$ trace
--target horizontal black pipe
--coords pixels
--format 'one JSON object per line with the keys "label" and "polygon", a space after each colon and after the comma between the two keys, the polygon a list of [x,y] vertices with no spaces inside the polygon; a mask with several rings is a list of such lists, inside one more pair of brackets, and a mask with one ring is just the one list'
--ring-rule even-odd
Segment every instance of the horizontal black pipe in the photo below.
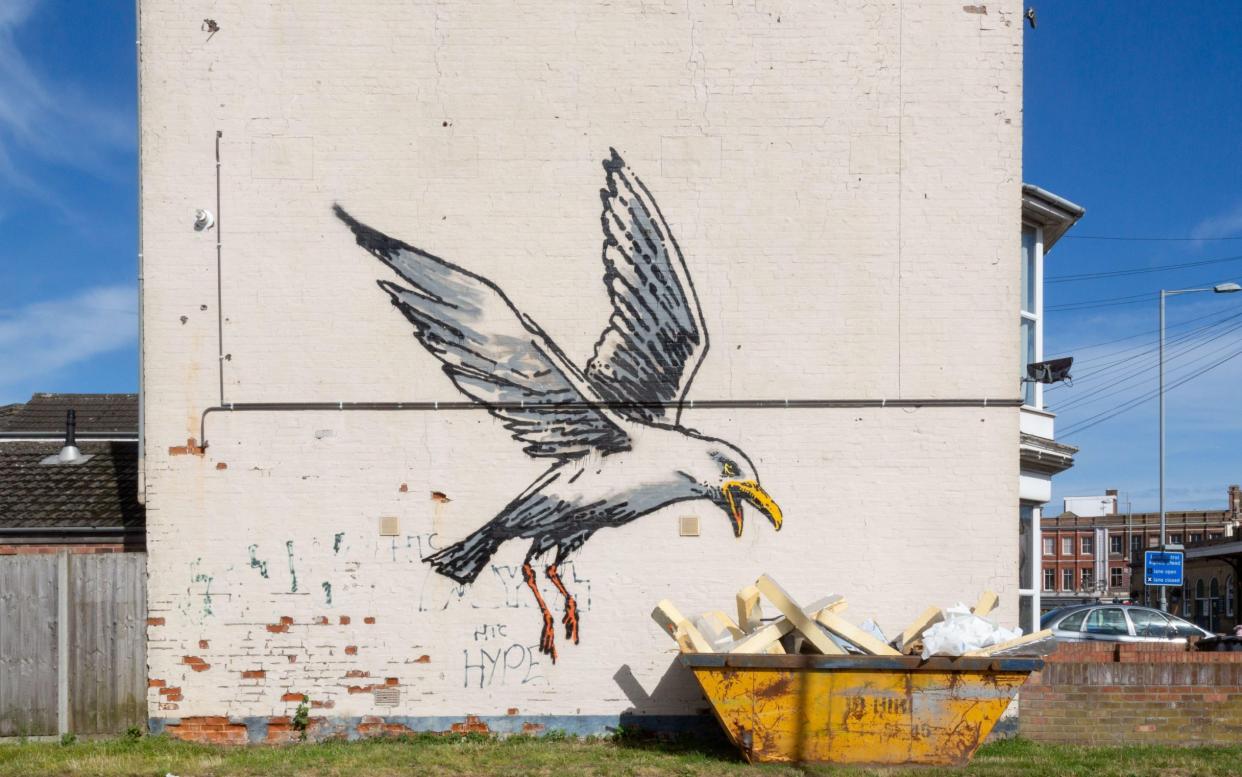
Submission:
{"label": "horizontal black pipe", "polygon": [[[200,446],[206,447],[205,423],[208,414],[215,412],[351,411],[433,411],[545,408],[563,410],[577,410],[601,407],[609,409],[659,409],[675,407],[677,403],[649,402],[564,403],[553,405],[530,403],[496,403],[486,406],[470,401],[449,401],[379,402],[283,402],[229,403],[204,409],[200,422]],[[988,407],[1020,407],[1024,403],[1021,398],[1004,399],[974,398],[926,398],[922,399],[800,399],[778,400],[685,400],[685,409],[806,409],[851,408]]]}

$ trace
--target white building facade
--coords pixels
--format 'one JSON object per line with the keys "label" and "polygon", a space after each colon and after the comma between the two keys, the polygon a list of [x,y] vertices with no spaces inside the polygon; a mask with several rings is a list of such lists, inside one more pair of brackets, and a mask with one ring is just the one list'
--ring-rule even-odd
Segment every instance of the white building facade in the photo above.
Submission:
{"label": "white building facade", "polygon": [[1044,258],[1055,244],[1086,212],[1082,207],[1038,187],[1023,184],[1021,262],[1020,351],[1019,368],[1023,399],[1020,414],[1020,531],[1021,625],[1029,634],[1039,629],[1040,599],[1043,582],[1040,521],[1044,505],[1051,501],[1051,477],[1073,466],[1075,447],[1055,441],[1055,415],[1044,408],[1044,384],[1029,378],[1027,365],[1044,361]]}
{"label": "white building facade", "polygon": [[[665,596],[687,612],[730,608],[734,592],[768,571],[800,599],[842,592],[853,612],[895,632],[930,603],[949,604],[995,589],[1006,626],[1018,622],[1013,506],[1031,484],[1012,442],[1046,421],[1037,404],[1021,411],[1014,312],[1020,307],[1022,20],[1021,3],[661,4],[350,3],[252,2],[221,4],[205,22],[173,0],[141,0],[142,428],[149,562],[149,706],[152,728],[188,737],[274,738],[304,701],[316,735],[487,726],[490,731],[601,731],[625,719],[675,727],[705,706],[649,612]],[[548,535],[505,538],[456,579],[429,557],[467,538],[530,491],[569,486],[581,496],[623,494],[640,516],[571,544],[572,554],[529,555]],[[679,471],[700,479],[710,459],[713,479],[752,482],[740,536],[719,499],[664,497]],[[625,362],[603,346],[608,373],[588,368],[608,326],[644,329],[661,351]],[[679,429],[660,439],[632,418],[648,410]],[[382,239],[333,215],[337,203],[356,219],[427,254]],[[611,297],[601,256],[611,235],[614,245]],[[640,282],[620,251],[647,263]],[[650,389],[607,381],[623,371]],[[552,615],[552,661],[540,601]]]}

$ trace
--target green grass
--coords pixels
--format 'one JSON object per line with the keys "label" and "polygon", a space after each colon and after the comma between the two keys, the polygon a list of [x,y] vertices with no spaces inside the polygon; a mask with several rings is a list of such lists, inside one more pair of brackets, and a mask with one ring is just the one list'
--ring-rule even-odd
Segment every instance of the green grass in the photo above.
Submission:
{"label": "green grass", "polygon": [[743,775],[778,777],[797,775],[928,775],[1059,776],[1242,775],[1242,747],[1218,748],[1125,747],[1099,748],[1040,745],[1016,739],[983,746],[971,766],[963,770],[945,769],[872,770],[782,766],[747,766],[728,748],[687,741],[669,743],[634,740],[580,740],[562,737],[514,737],[506,739],[419,736],[411,738],[267,747],[224,747],[182,743],[163,737],[124,738],[63,744],[47,742],[0,745],[0,777],[37,777],[43,775],[79,775],[164,777],[167,772],[183,777],[221,777],[225,775],[379,777],[402,775],[451,776],[583,775],[637,777]]}

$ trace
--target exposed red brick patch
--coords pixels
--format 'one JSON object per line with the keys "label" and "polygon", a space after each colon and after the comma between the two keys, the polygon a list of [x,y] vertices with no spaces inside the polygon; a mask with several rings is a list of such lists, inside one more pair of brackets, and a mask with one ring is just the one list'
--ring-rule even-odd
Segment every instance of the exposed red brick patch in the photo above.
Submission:
{"label": "exposed red brick patch", "polygon": [[194,672],[201,672],[209,670],[211,665],[205,662],[202,658],[195,656],[183,656],[182,663],[189,666]]}
{"label": "exposed red brick patch", "polygon": [[384,678],[386,679],[384,685],[389,686],[398,686],[399,682],[398,678],[393,677]]}
{"label": "exposed red brick patch", "polygon": [[307,698],[305,694],[294,692],[288,692],[282,695],[281,700],[283,702],[305,702]]}
{"label": "exposed red brick patch", "polygon": [[164,617],[148,617],[146,621],[147,626],[164,626],[166,621]]}
{"label": "exposed red brick patch", "polygon": [[281,616],[279,624],[269,624],[265,627],[267,631],[273,633],[287,633],[290,627],[294,622],[293,618],[286,616]]}
{"label": "exposed red brick patch", "polygon": [[313,619],[313,625],[329,625],[329,619],[325,616],[315,616]]}
{"label": "exposed red brick patch", "polygon": [[246,726],[241,723],[231,723],[227,717],[217,716],[202,716],[198,717],[182,717],[179,724],[166,726],[165,731],[175,739],[205,743],[242,745],[248,743],[248,734]]}
{"label": "exposed red brick patch", "polygon": [[364,686],[347,686],[347,694],[354,695],[368,693],[372,692],[376,686],[372,685],[368,685]]}
{"label": "exposed red brick patch", "polygon": [[[159,695],[170,695],[179,694],[181,690],[179,687],[168,687],[165,685],[160,685]],[[165,682],[163,681],[159,681],[160,683]]]}
{"label": "exposed red brick patch", "polygon": [[166,685],[166,681],[157,679],[148,679],[148,688],[164,688]]}
{"label": "exposed red brick patch", "polygon": [[182,700],[181,688],[177,687],[164,687],[159,690],[159,695],[163,697],[164,701],[169,702],[176,702]]}
{"label": "exposed red brick patch", "polygon": [[290,744],[300,740],[300,732],[293,727],[291,719],[287,716],[276,716],[268,718],[267,733],[264,743],[271,744]]}
{"label": "exposed red brick patch", "polygon": [[264,679],[266,675],[265,670],[244,670],[241,675],[243,679]]}
{"label": "exposed red brick patch", "polygon": [[524,734],[539,734],[543,733],[545,728],[543,724],[532,722],[524,722],[522,729]]}
{"label": "exposed red brick patch", "polygon": [[431,491],[431,499],[436,502],[441,503],[446,503],[452,501],[445,493],[438,491]]}
{"label": "exposed red brick patch", "polygon": [[348,625],[352,622],[350,616],[344,615],[339,617],[339,625]]}
{"label": "exposed red brick patch", "polygon": [[351,645],[344,647],[345,655],[356,655],[358,651],[357,646]]}
{"label": "exposed red brick patch", "polygon": [[479,733],[490,734],[490,728],[475,715],[467,715],[465,719],[462,723],[455,723],[451,725],[451,730],[455,733]]}
{"label": "exposed red brick patch", "polygon": [[228,465],[224,462],[217,463],[215,468],[218,470],[228,470]]}
{"label": "exposed red brick patch", "polygon": [[405,483],[401,483],[399,487],[399,492],[404,493],[408,492],[408,485]]}
{"label": "exposed red brick patch", "polygon": [[168,450],[170,456],[187,455],[203,456],[205,448],[199,447],[195,438],[188,438],[185,446],[170,446]]}
{"label": "exposed red brick patch", "polygon": [[1140,733],[1150,733],[1156,731],[1156,726],[1152,724],[1145,724],[1137,726],[1135,730]]}
{"label": "exposed red brick patch", "polygon": [[396,736],[413,733],[406,725],[385,722],[382,718],[374,716],[364,716],[357,727],[358,734],[363,737],[384,736]]}
{"label": "exposed red brick patch", "polygon": [[364,617],[364,623],[370,625],[376,624],[376,618],[373,616]]}
{"label": "exposed red brick patch", "polygon": [[420,663],[424,664],[430,662],[430,658],[429,655],[423,654],[418,657],[418,658],[414,660],[414,663]]}
{"label": "exposed red brick patch", "polygon": [[369,672],[364,671],[360,670],[348,670],[345,675],[346,678],[357,678],[370,677]]}
{"label": "exposed red brick patch", "polygon": [[207,649],[209,646],[209,640],[199,640],[198,645],[200,649]]}
{"label": "exposed red brick patch", "polygon": [[309,702],[312,709],[331,709],[335,707],[335,702],[331,700],[323,701],[316,701],[318,700]]}
{"label": "exposed red brick patch", "polygon": [[519,708],[508,708],[507,715],[511,716],[515,716],[519,714]]}

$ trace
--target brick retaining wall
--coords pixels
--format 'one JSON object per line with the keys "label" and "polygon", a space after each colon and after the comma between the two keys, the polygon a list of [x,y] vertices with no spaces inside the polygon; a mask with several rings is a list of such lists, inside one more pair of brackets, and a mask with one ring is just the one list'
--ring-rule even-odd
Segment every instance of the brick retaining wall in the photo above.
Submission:
{"label": "brick retaining wall", "polygon": [[1020,735],[1035,741],[1091,745],[1141,744],[1195,745],[1236,745],[1242,738],[1242,653],[1202,653],[1167,644],[1065,643],[1046,659],[1044,671],[1034,674],[1021,692],[1019,719]]}

